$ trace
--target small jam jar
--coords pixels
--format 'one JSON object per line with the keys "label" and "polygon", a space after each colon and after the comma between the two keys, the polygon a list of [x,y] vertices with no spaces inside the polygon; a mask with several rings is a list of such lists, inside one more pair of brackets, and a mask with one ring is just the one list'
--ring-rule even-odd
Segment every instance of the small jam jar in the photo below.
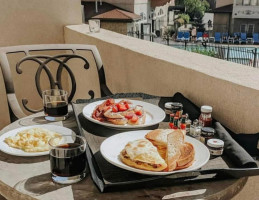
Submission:
{"label": "small jam jar", "polygon": [[199,120],[200,124],[204,127],[211,127],[212,125],[212,117],[211,115],[212,111],[212,107],[210,106],[205,105],[201,107],[201,114],[199,118]]}
{"label": "small jam jar", "polygon": [[165,108],[165,113],[169,115],[173,113],[172,110],[172,103],[174,102],[167,102],[167,104],[166,102],[164,106]]}
{"label": "small jam jar", "polygon": [[224,142],[222,140],[218,139],[209,139],[207,142],[207,146],[212,157],[221,156],[223,153],[224,146]]}
{"label": "small jam jar", "polygon": [[174,116],[181,118],[183,111],[183,105],[181,103],[175,102],[168,102],[166,103],[165,104],[165,113],[168,114],[172,114],[172,113],[176,115]]}
{"label": "small jam jar", "polygon": [[180,103],[176,102],[172,102],[172,111],[175,115],[177,117],[181,118],[182,117],[183,109],[183,105]]}
{"label": "small jam jar", "polygon": [[205,144],[207,144],[207,141],[212,138],[214,137],[215,131],[213,128],[209,127],[202,127],[201,130],[200,141]]}

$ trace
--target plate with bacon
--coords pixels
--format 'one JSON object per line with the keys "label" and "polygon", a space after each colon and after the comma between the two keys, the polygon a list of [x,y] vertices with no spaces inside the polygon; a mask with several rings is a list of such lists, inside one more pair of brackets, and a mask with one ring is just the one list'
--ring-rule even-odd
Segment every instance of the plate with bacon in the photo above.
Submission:
{"label": "plate with bacon", "polygon": [[108,99],[106,100],[102,100],[91,103],[85,106],[83,110],[83,115],[89,120],[95,123],[105,126],[115,128],[130,129],[135,128],[139,128],[151,126],[159,123],[164,120],[165,116],[165,112],[159,107],[155,105],[145,102],[136,100],[116,99]]}

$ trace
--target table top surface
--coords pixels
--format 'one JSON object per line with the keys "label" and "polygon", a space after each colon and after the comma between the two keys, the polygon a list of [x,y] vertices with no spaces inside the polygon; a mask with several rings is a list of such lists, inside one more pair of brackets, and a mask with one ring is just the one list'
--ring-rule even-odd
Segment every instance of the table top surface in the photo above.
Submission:
{"label": "table top surface", "polygon": [[[73,199],[77,200],[86,199],[134,199],[180,199],[184,198],[185,200],[192,199],[230,199],[242,189],[248,178],[233,179],[212,181],[201,181],[193,183],[188,183],[180,184],[168,187],[145,188],[126,191],[122,191],[106,193],[100,193],[94,184],[89,173],[87,175],[85,179],[78,183],[71,185],[62,185],[52,182],[50,174],[50,169],[49,156],[29,157],[21,157],[9,155],[2,152],[0,152],[0,194],[9,199],[44,199],[48,200],[55,199]],[[37,113],[21,119],[9,125],[0,131],[0,135],[1,135],[10,130],[21,127],[26,126],[44,124],[52,124],[61,126],[72,129],[74,132],[78,132],[76,121],[72,113],[69,113],[70,116],[67,120],[59,122],[47,122],[44,118],[43,113]]]}

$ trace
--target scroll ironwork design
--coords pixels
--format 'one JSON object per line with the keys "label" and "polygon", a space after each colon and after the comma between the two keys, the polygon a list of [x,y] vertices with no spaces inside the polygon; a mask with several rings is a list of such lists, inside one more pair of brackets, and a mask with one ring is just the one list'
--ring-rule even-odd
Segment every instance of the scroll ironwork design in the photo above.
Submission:
{"label": "scroll ironwork design", "polygon": [[[21,64],[27,61],[31,61],[35,62],[39,65],[35,75],[35,82],[38,94],[39,94],[42,99],[42,89],[40,84],[40,80],[41,74],[43,70],[46,72],[49,82],[50,86],[50,89],[56,89],[54,88],[63,89],[62,82],[62,72],[64,68],[67,72],[69,76],[71,83],[71,90],[68,97],[68,102],[71,102],[75,94],[76,90],[76,82],[75,77],[72,71],[68,65],[67,62],[72,59],[80,59],[84,61],[84,68],[88,70],[90,66],[87,60],[83,57],[79,55],[73,54],[63,54],[61,55],[52,56],[46,55],[39,55],[27,56],[25,57],[16,64],[16,70],[18,74],[22,74],[23,72],[21,68]],[[48,65],[48,64],[52,62],[54,62],[58,63],[57,73],[55,79],[53,76]],[[30,112],[34,113],[42,111],[44,109],[36,110],[32,109],[27,106],[28,102],[28,100],[26,99],[22,99],[22,103],[25,109]],[[88,92],[92,99],[93,97],[94,99],[94,92],[91,90]]]}

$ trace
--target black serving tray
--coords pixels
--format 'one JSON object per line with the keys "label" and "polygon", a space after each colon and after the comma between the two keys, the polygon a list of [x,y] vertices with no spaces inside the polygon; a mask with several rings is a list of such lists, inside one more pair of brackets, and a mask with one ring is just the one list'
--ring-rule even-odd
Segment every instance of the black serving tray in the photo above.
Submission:
{"label": "black serving tray", "polygon": [[[106,161],[102,156],[99,150],[101,142],[108,137],[121,132],[130,130],[119,130],[113,129],[91,122],[84,117],[82,113],[83,108],[89,103],[100,99],[89,100],[79,100],[75,103],[72,103],[77,124],[81,135],[85,137],[87,141],[87,149],[86,151],[88,163],[92,179],[100,191],[100,192],[104,192],[143,187],[160,186],[177,184],[190,181],[194,182],[199,181],[232,178],[239,178],[249,176],[259,175],[259,168],[256,167],[256,163],[247,153],[245,156],[249,156],[247,159],[253,161],[247,167],[238,165],[232,160],[230,154],[224,154],[220,157],[214,159],[210,159],[208,163],[200,169],[189,172],[180,172],[164,176],[152,176],[139,174],[122,169],[115,166]],[[129,98],[138,99],[161,106],[161,98],[140,93],[135,93],[133,94],[118,94],[111,97],[114,98]],[[158,128],[167,128],[168,122],[161,122],[161,124],[150,127],[146,127],[145,129],[150,130]],[[238,146],[234,148],[243,148]]]}

